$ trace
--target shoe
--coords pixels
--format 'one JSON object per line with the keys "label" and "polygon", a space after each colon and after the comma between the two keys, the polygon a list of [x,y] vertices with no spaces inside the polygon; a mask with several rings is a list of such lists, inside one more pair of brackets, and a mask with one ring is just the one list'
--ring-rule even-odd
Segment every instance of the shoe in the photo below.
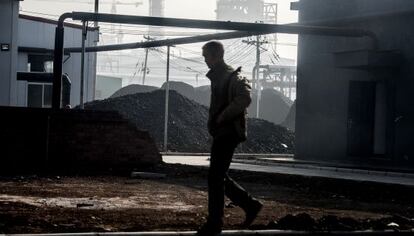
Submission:
{"label": "shoe", "polygon": [[222,231],[222,226],[218,224],[213,224],[208,222],[206,223],[200,227],[196,234],[198,236],[215,236],[219,235]]}
{"label": "shoe", "polygon": [[242,226],[247,227],[249,227],[253,222],[256,218],[258,214],[261,210],[263,206],[263,205],[260,201],[253,199],[252,201],[246,209],[244,209],[246,216],[245,220],[242,225]]}

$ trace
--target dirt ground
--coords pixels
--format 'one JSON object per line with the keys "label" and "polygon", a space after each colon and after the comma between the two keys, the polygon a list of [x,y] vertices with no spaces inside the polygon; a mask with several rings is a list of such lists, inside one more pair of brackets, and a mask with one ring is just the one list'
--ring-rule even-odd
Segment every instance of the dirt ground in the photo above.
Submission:
{"label": "dirt ground", "polygon": [[[0,233],[93,232],[115,231],[194,230],[205,221],[207,207],[206,169],[176,165],[164,165],[151,170],[167,174],[167,178],[159,179],[138,179],[129,177],[129,172],[71,176],[20,176],[0,178]],[[400,186],[377,185],[370,183],[353,183],[322,179],[236,171],[230,174],[264,203],[264,208],[251,228],[256,229],[330,230],[386,229],[410,230],[414,229],[413,189]],[[225,212],[225,229],[241,229],[240,224],[244,219],[244,212],[227,201]]]}

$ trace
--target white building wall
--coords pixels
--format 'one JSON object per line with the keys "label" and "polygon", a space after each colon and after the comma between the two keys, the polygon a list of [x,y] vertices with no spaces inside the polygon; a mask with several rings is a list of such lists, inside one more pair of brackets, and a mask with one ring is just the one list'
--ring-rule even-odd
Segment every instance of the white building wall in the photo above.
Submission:
{"label": "white building wall", "polygon": [[[19,38],[18,43],[19,47],[25,47],[40,48],[53,49],[54,47],[55,31],[56,25],[51,23],[19,18],[19,28],[18,26]],[[79,105],[80,101],[80,77],[81,57],[79,53],[71,54],[69,58],[66,54],[64,57],[63,73],[67,73],[72,83],[71,86],[71,105],[74,106]],[[85,78],[84,100],[85,102],[94,100],[94,86],[96,78],[96,53],[87,53],[85,56]],[[81,47],[82,30],[79,28],[65,27],[64,47]],[[19,91],[13,98],[18,106],[26,106],[26,93],[20,93],[23,86],[22,81],[19,85]],[[95,46],[98,38],[98,31],[88,31],[87,37],[86,46]],[[19,62],[19,71],[27,71],[27,53],[20,53],[25,55],[18,56],[22,61]]]}

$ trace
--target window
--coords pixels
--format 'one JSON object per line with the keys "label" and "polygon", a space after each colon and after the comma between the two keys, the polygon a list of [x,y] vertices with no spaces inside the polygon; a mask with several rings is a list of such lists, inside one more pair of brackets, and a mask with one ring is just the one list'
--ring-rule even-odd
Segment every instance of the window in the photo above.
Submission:
{"label": "window", "polygon": [[45,61],[44,64],[44,71],[50,73],[54,72],[53,71],[53,61]]}
{"label": "window", "polygon": [[52,84],[50,83],[28,83],[27,88],[27,106],[29,107],[50,108],[52,103]]}
{"label": "window", "polygon": [[43,72],[49,72],[53,71],[53,56],[51,55],[33,54],[29,54],[28,57],[28,64],[30,64],[30,70],[28,71]]}

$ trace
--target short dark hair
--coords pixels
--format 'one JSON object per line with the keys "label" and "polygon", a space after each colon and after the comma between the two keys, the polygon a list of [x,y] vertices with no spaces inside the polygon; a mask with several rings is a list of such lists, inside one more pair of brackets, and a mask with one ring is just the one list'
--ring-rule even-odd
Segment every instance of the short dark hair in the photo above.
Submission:
{"label": "short dark hair", "polygon": [[218,41],[209,41],[211,42],[207,42],[202,48],[204,50],[208,51],[211,55],[216,57],[223,58],[224,56],[224,48],[222,43]]}

